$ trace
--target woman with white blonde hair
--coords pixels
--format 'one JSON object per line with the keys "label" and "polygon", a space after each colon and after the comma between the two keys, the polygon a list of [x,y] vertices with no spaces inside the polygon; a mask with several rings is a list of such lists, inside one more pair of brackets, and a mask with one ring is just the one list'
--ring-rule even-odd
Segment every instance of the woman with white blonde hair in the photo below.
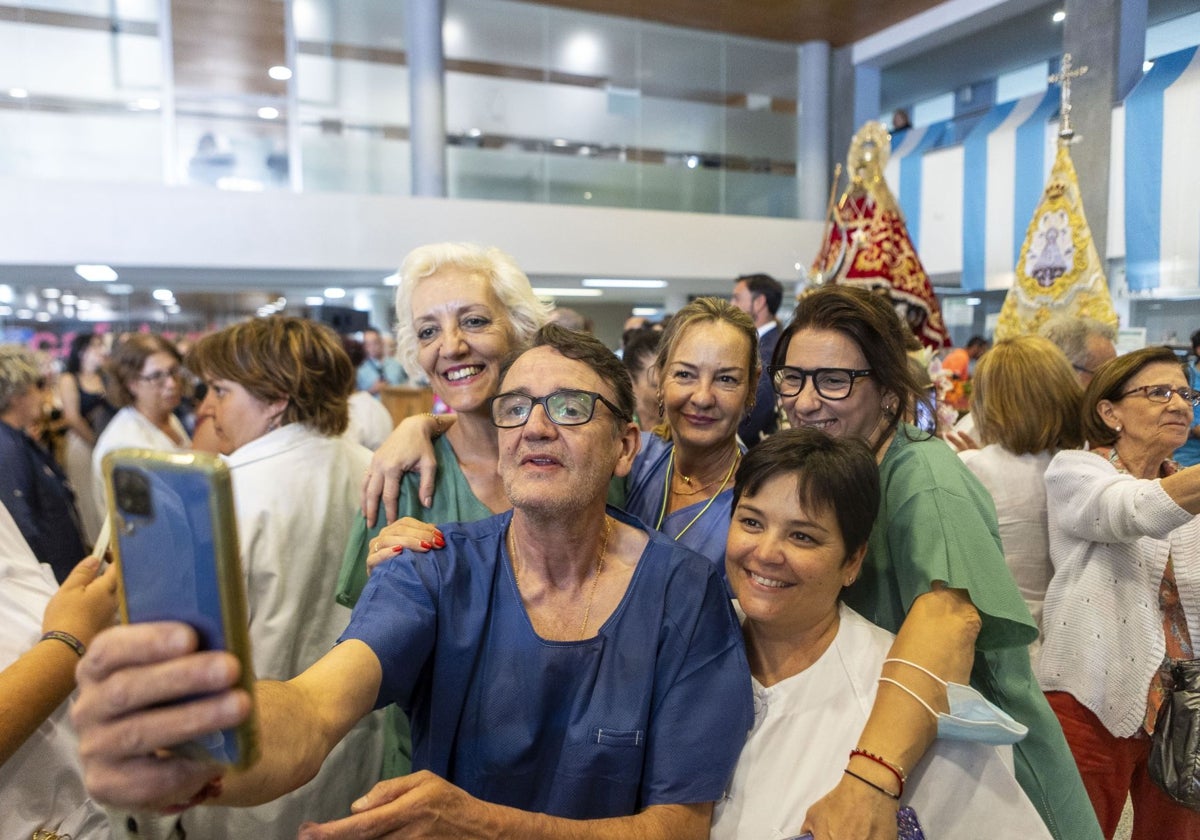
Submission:
{"label": "woman with white blonde hair", "polygon": [[[383,497],[390,518],[408,517],[428,523],[474,521],[511,508],[497,471],[498,439],[489,404],[497,392],[505,361],[527,346],[548,317],[551,308],[536,297],[529,282],[512,258],[498,249],[458,243],[440,243],[418,247],[404,259],[396,292],[397,353],[411,378],[427,378],[435,394],[454,412],[453,419],[429,418],[442,433],[435,446],[438,458],[433,499],[420,497],[418,474],[407,475],[394,495]],[[344,555],[337,595],[339,602],[352,607],[366,583],[368,567],[392,556],[397,542],[379,534],[386,520],[377,514],[370,523],[360,515]],[[406,721],[397,717],[395,726],[388,726],[389,736],[395,732],[400,740],[387,744],[384,760],[384,778],[407,773]],[[378,450],[386,454],[390,440]]]}

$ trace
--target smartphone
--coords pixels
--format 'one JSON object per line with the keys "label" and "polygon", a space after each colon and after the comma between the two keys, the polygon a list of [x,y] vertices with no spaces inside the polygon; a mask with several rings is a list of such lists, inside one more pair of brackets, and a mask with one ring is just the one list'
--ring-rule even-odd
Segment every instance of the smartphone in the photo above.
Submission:
{"label": "smartphone", "polygon": [[[240,686],[253,696],[253,674],[244,583],[241,568],[229,469],[220,458],[204,453],[165,452],[123,448],[107,454],[102,461],[112,532],[112,549],[119,576],[120,611],[125,623],[171,620],[186,622],[196,630],[201,650],[226,650],[237,656],[241,664]],[[253,713],[241,725],[177,747],[181,753],[236,767],[246,767],[258,757]]]}

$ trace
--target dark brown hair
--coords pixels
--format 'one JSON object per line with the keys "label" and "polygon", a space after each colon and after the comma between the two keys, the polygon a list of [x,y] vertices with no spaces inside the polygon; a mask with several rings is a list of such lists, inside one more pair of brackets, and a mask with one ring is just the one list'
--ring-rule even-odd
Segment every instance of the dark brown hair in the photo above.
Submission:
{"label": "dark brown hair", "polygon": [[181,355],[173,343],[158,335],[147,333],[130,333],[119,338],[108,361],[108,369],[116,391],[107,398],[118,408],[132,404],[135,398],[128,386],[129,382],[141,376],[146,360],[156,353],[166,353],[172,356],[177,362],[181,362]]}
{"label": "dark brown hair", "polygon": [[789,345],[797,333],[805,329],[837,331],[853,341],[865,358],[873,381],[883,394],[890,392],[898,398],[899,404],[879,440],[884,440],[924,395],[911,370],[905,350],[906,335],[902,323],[886,297],[877,293],[851,286],[834,285],[822,287],[803,296],[799,301],[792,320],[781,334],[772,361],[772,368],[784,365]]}
{"label": "dark brown hair", "polygon": [[876,461],[865,442],[857,438],[834,438],[816,429],[798,428],[781,431],[764,439],[746,453],[736,473],[733,504],[734,510],[743,495],[755,495],[766,482],[778,476],[794,474],[798,481],[798,504],[813,511],[833,510],[848,558],[868,540],[879,510],[880,498],[880,479]]}

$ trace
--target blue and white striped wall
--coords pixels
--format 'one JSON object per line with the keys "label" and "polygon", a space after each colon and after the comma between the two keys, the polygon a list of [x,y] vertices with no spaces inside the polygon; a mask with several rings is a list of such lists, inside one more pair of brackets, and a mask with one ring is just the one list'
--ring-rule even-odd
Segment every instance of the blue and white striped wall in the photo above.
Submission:
{"label": "blue and white striped wall", "polygon": [[[994,107],[961,143],[948,144],[953,128],[949,121],[913,129],[898,137],[885,173],[904,215],[922,261],[930,275],[960,274],[964,291],[1009,289],[1024,236],[1052,166],[1057,135],[1058,86],[1051,86],[1046,92]],[[1123,104],[1114,108],[1112,144],[1107,257],[1127,257],[1128,282],[1133,289],[1200,289],[1200,50],[1193,48],[1161,58]]]}
{"label": "blue and white striped wall", "polygon": [[1126,98],[1124,120],[1124,180],[1127,275],[1130,290],[1196,288],[1200,271],[1200,49],[1194,47],[1158,59],[1140,83]]}

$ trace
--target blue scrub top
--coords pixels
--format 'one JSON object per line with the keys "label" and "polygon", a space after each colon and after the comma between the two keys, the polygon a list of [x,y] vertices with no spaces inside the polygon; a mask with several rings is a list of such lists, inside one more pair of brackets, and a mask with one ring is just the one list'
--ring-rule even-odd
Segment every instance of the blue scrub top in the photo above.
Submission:
{"label": "blue scrub top", "polygon": [[712,802],[722,797],[753,718],[749,672],[736,619],[713,564],[611,507],[607,514],[648,533],[650,540],[637,565],[624,598],[593,638],[577,642],[546,641],[536,634],[521,602],[504,539],[511,511],[476,522],[443,526],[446,547],[430,554],[405,553],[374,571],[342,639],[359,638],[377,654],[384,672],[377,706],[395,702],[411,714],[414,769],[428,769],[486,801],[567,818],[590,819],[633,815],[649,805]]}
{"label": "blue scrub top", "polygon": [[[725,574],[725,550],[733,503],[733,479],[731,475],[727,488],[716,495],[709,506],[706,499],[667,514],[660,525],[661,532],[706,557],[714,564],[723,579]],[[663,507],[668,466],[673,445],[652,432],[644,432],[642,436],[642,445],[627,482],[627,491],[624,509],[654,528]]]}

